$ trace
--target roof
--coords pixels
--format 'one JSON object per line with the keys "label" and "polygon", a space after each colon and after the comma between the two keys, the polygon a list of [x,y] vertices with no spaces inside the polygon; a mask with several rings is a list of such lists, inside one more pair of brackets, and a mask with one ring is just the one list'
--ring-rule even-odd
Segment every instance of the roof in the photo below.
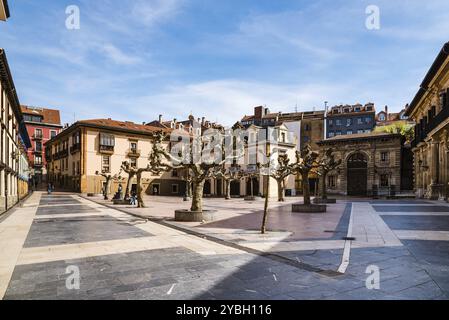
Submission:
{"label": "roof", "polygon": [[151,135],[157,132],[162,131],[169,134],[172,130],[154,126],[139,124],[133,122],[127,121],[120,121],[109,119],[89,119],[87,120],[82,120],[78,121],[73,124],[68,128],[63,131],[58,135],[47,142],[48,143],[58,139],[62,136],[64,136],[72,132],[77,128],[82,127],[88,127],[120,132],[131,133],[143,135]]}
{"label": "roof", "polygon": [[388,138],[403,137],[399,134],[395,134],[382,132],[371,132],[369,133],[364,133],[348,135],[343,135],[337,136],[318,142],[318,144],[323,144],[342,141],[358,140],[375,139],[384,138]]}
{"label": "roof", "polygon": [[414,98],[407,109],[405,113],[406,116],[410,116],[412,112],[417,106],[421,99],[427,91],[428,87],[430,83],[433,79],[438,71],[446,60],[449,55],[449,41],[443,45],[441,50],[423,80]]}
{"label": "roof", "polygon": [[3,83],[3,87],[5,90],[14,113],[17,119],[19,126],[19,132],[27,148],[31,147],[31,143],[25,124],[23,120],[23,116],[20,108],[20,104],[15,87],[5,52],[4,49],[0,48],[0,81]]}
{"label": "roof", "polygon": [[25,105],[21,105],[21,109],[23,114],[38,115],[43,117],[43,122],[38,124],[49,124],[54,125],[61,126],[60,111],[55,109],[42,108],[26,106]]}

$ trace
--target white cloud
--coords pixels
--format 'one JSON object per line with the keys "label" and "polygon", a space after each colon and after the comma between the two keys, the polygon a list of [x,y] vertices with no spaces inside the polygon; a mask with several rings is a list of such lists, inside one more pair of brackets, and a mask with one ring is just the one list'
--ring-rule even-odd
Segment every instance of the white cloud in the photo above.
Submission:
{"label": "white cloud", "polygon": [[111,43],[107,43],[101,46],[100,47],[100,51],[101,51],[111,60],[117,64],[129,65],[134,64],[135,64],[141,61],[140,57],[133,56],[125,53]]}
{"label": "white cloud", "polygon": [[134,6],[132,10],[133,16],[140,22],[147,26],[152,26],[156,23],[159,23],[172,17],[178,13],[182,2],[181,0],[139,0]]}

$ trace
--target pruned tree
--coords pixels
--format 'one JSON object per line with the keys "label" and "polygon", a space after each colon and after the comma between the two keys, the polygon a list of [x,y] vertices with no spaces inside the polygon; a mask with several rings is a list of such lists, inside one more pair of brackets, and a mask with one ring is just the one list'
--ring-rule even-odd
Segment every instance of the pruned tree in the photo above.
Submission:
{"label": "pruned tree", "polygon": [[238,181],[242,178],[243,174],[243,173],[240,166],[239,165],[237,166],[233,166],[226,168],[224,166],[214,173],[214,177],[217,178],[222,178],[225,183],[225,200],[230,200],[231,198],[231,183],[234,181]]}
{"label": "pruned tree", "polygon": [[284,196],[285,192],[285,179],[292,174],[292,166],[290,165],[290,161],[287,154],[280,154],[278,157],[278,164],[272,171],[270,176],[274,179],[276,180],[278,189],[278,201],[280,202],[284,202],[285,200]]}
{"label": "pruned tree", "polygon": [[119,173],[120,174],[110,175],[112,174],[101,173],[98,171],[95,172],[95,174],[103,177],[106,179],[106,184],[103,191],[104,200],[109,200],[109,195],[112,181],[116,180],[121,179],[120,175],[121,173],[121,169]]}
{"label": "pruned tree", "polygon": [[327,200],[327,192],[326,181],[328,173],[338,168],[342,163],[341,159],[335,161],[334,151],[332,148],[328,148],[318,162],[318,169],[317,171],[320,177],[320,188],[319,193],[322,200]]}
{"label": "pruned tree", "polygon": [[[131,165],[128,161],[124,161],[121,166],[121,169],[128,174],[129,177],[133,177],[135,176],[137,180],[137,204],[138,208],[145,208],[145,204],[143,198],[143,188],[141,182],[142,178],[142,174],[145,172],[152,172],[152,169],[149,163],[146,168],[139,168],[131,166]],[[129,186],[131,183],[130,178],[128,178],[128,184],[127,188],[128,196],[128,198],[131,190]]]}
{"label": "pruned tree", "polygon": [[192,147],[190,147],[186,150],[179,151],[178,155],[173,155],[163,147],[161,142],[165,137],[163,133],[159,132],[155,141],[155,146],[157,143],[157,147],[154,147],[150,155],[150,163],[153,169],[157,172],[167,172],[176,169],[180,169],[189,170],[192,178],[192,202],[190,212],[203,212],[203,199],[204,185],[206,180],[214,176],[215,172],[221,168],[225,162],[232,160],[234,156],[226,158],[220,161],[213,161],[216,159],[198,159],[198,155],[202,155],[205,148],[205,144],[202,140],[202,136],[194,136]]}
{"label": "pruned tree", "polygon": [[309,175],[311,171],[316,165],[316,161],[319,155],[317,152],[313,151],[310,145],[307,145],[300,150],[302,151],[296,151],[296,161],[291,167],[293,173],[301,174],[302,180],[302,184],[304,201],[304,205],[311,205],[310,194],[310,190]]}

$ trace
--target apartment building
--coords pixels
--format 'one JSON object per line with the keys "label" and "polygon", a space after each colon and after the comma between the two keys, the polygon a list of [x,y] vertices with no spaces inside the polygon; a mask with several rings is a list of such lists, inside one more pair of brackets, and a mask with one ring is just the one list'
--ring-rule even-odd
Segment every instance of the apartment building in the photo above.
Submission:
{"label": "apartment building", "polygon": [[31,138],[32,147],[28,149],[28,156],[30,164],[32,183],[36,185],[46,182],[46,161],[44,156],[45,152],[45,143],[49,140],[54,137],[62,131],[62,127],[61,123],[59,110],[45,108],[26,106],[22,105],[21,108],[29,137]]}
{"label": "apartment building", "polygon": [[13,206],[22,198],[28,194],[28,177],[29,173],[28,162],[26,159],[26,148],[32,147],[30,141],[25,125],[20,107],[19,101],[7,59],[5,51],[0,48],[0,120],[1,124],[0,135],[0,213],[5,211]]}
{"label": "apartment building", "polygon": [[376,115],[375,111],[375,107],[373,103],[368,103],[364,105],[359,104],[351,105],[341,105],[332,107],[326,114],[326,138],[330,138],[335,136],[356,134],[369,133],[373,131],[375,124],[375,119]]}
{"label": "apartment building", "polygon": [[421,84],[419,89],[405,114],[415,121],[415,137],[412,143],[412,150],[414,154],[415,176],[415,190],[418,197],[425,197],[431,199],[448,198],[449,190],[449,85],[449,41],[442,48],[426,75]]}
{"label": "apartment building", "polygon": [[[112,176],[121,172],[120,168],[123,161],[129,161],[132,166],[140,168],[147,167],[148,159],[153,143],[153,134],[158,131],[170,132],[167,129],[125,121],[117,121],[110,119],[80,120],[64,130],[59,134],[46,142],[46,154],[48,180],[54,184],[56,188],[66,189],[77,192],[100,194],[105,184],[105,178],[95,173],[97,172]],[[183,196],[186,190],[183,177],[175,170],[158,176],[145,172],[142,179],[142,185],[146,193],[152,195]],[[112,192],[116,192],[120,183],[125,188],[127,181],[127,173],[121,173],[123,179],[112,183]],[[131,181],[133,189],[137,189],[137,179]]]}

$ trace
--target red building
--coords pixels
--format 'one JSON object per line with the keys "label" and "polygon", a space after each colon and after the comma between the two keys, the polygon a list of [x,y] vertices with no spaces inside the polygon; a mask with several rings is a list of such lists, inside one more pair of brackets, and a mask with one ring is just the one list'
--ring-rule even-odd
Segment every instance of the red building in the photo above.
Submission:
{"label": "red building", "polygon": [[46,164],[44,154],[45,156],[45,142],[60,133],[62,129],[59,110],[25,106],[22,105],[21,108],[28,133],[31,140],[32,147],[28,149],[28,156],[30,163],[31,175],[34,179],[34,182],[41,183],[46,181]]}

